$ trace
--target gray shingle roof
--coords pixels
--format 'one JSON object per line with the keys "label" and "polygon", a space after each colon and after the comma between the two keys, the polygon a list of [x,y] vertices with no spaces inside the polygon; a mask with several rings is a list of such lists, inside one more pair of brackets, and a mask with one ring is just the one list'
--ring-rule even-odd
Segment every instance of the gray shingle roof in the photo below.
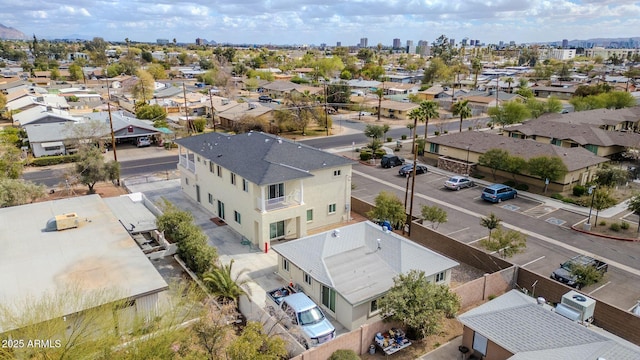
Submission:
{"label": "gray shingle roof", "polygon": [[251,132],[243,134],[231,135],[212,133],[183,138],[175,141],[180,145],[258,185],[264,185],[313,176],[312,171],[352,164],[353,161],[343,157],[331,154],[321,150],[272,135],[258,132]]}
{"label": "gray shingle roof", "polygon": [[428,142],[461,149],[465,149],[469,146],[470,151],[476,153],[483,154],[491,149],[498,148],[508,151],[512,155],[521,157],[527,160],[533,157],[542,156],[557,156],[561,158],[569,171],[572,171],[605,162],[610,160],[600,157],[581,147],[567,148],[554,145],[541,143],[534,140],[514,138],[486,132],[470,131],[466,131],[461,133],[454,133],[428,138]]}
{"label": "gray shingle roof", "polygon": [[[538,120],[551,120],[565,123],[578,124],[587,124],[599,127],[605,125],[616,125],[628,121],[633,123],[640,121],[640,106],[636,106],[634,107],[614,110],[606,109],[598,109],[576,112],[572,112],[567,114],[549,113],[543,115],[538,118]],[[537,120],[530,120],[533,122]]]}
{"label": "gray shingle roof", "polygon": [[462,324],[481,334],[494,343],[515,355],[510,358],[519,360],[548,359],[575,360],[604,358],[622,360],[636,360],[640,358],[640,348],[610,334],[604,335],[563,317],[546,306],[537,305],[536,300],[516,290],[513,290],[501,296],[461,315],[458,318]]}
{"label": "gray shingle roof", "polygon": [[[450,269],[458,265],[458,263],[433,251],[393,233],[384,233],[379,225],[366,221],[340,228],[338,237],[333,237],[333,230],[281,244],[273,245],[273,250],[309,274],[317,281],[333,288],[351,304],[355,305],[374,298],[387,291],[393,284],[393,277],[413,269],[422,270],[428,276]],[[377,239],[381,240],[381,247],[377,250]]]}

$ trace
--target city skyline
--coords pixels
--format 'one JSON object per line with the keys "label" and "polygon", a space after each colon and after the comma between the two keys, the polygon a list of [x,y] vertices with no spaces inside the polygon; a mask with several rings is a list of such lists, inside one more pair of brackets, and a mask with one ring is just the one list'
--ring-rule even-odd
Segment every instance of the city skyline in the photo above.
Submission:
{"label": "city skyline", "polygon": [[627,29],[637,29],[640,22],[640,3],[629,0],[616,1],[562,0],[555,3],[499,0],[494,2],[425,0],[404,2],[372,0],[350,1],[327,4],[306,0],[296,2],[252,0],[233,3],[198,0],[176,3],[141,0],[86,3],[82,1],[64,1],[56,0],[35,3],[0,0],[3,11],[0,15],[0,24],[22,31],[28,37],[34,35],[39,38],[85,38],[101,37],[108,41],[123,41],[154,42],[158,39],[175,39],[181,43],[193,43],[197,37],[222,43],[249,44],[326,44],[332,46],[339,42],[344,46],[358,45],[363,37],[368,39],[368,46],[391,46],[394,39],[400,39],[404,45],[408,39],[416,43],[421,40],[432,41],[442,34],[459,42],[462,38],[479,39],[485,44],[502,42],[530,43],[593,38],[627,38],[635,36]]}

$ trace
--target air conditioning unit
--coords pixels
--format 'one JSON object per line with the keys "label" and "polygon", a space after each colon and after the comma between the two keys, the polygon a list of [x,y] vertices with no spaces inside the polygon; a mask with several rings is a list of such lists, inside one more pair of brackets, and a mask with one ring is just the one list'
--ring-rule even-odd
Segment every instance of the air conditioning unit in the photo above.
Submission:
{"label": "air conditioning unit", "polygon": [[578,320],[583,322],[591,320],[593,318],[596,301],[576,291],[570,291],[562,296],[561,304],[565,305],[575,310],[581,314]]}

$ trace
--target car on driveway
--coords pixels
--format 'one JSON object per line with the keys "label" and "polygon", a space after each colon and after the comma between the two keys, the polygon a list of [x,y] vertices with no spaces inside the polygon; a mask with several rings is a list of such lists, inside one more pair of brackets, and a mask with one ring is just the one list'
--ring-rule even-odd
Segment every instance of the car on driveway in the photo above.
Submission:
{"label": "car on driveway", "polygon": [[[412,174],[413,172],[413,164],[409,164],[401,167],[399,171],[399,175],[402,176],[408,176]],[[423,174],[427,173],[427,166],[422,164],[417,164],[416,167],[416,174]]]}
{"label": "car on driveway", "polygon": [[273,99],[270,96],[266,95],[260,95],[262,96],[258,96],[260,97],[258,98],[260,102],[272,102]]}
{"label": "car on driveway", "polygon": [[502,184],[492,184],[492,185],[485,187],[480,197],[484,200],[496,203],[499,203],[504,200],[513,199],[517,197],[517,191],[509,186]]}
{"label": "car on driveway", "polygon": [[465,188],[474,186],[474,182],[468,178],[464,176],[451,176],[444,184],[445,188],[447,188],[453,190],[460,190],[461,188]]}

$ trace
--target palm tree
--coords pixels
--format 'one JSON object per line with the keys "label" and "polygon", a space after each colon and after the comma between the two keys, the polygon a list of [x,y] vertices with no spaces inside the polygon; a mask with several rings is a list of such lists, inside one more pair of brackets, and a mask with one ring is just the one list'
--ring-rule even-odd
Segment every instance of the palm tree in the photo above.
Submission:
{"label": "palm tree", "polygon": [[481,219],[480,225],[487,228],[489,231],[489,235],[488,242],[491,242],[491,238],[492,232],[495,229],[500,225],[501,219],[497,217],[494,213],[489,213],[491,214],[487,217]]}
{"label": "palm tree", "polygon": [[472,61],[472,64],[471,64],[474,75],[474,89],[477,89],[477,81],[480,71],[482,71],[483,67],[479,57],[475,57]]}
{"label": "palm tree", "polygon": [[408,114],[409,119],[410,119],[414,121],[406,126],[412,130],[412,148],[411,153],[413,154],[415,150],[416,134],[416,129],[417,131],[416,125],[419,118],[422,122],[422,118],[424,117],[424,114],[421,107],[419,107],[412,109]]}
{"label": "palm tree", "polygon": [[376,89],[374,93],[378,96],[378,108],[377,121],[380,121],[381,119],[381,102],[384,96],[384,88],[380,88],[382,89]]}
{"label": "palm tree", "polygon": [[511,93],[511,84],[514,83],[514,79],[511,77],[507,77],[505,80],[506,83],[508,83],[508,93]]}
{"label": "palm tree", "polygon": [[459,132],[462,132],[462,124],[464,119],[471,117],[472,113],[472,111],[469,105],[469,101],[467,100],[462,100],[464,101],[457,102],[453,104],[452,108],[452,112],[454,116],[460,116]]}
{"label": "palm tree", "polygon": [[247,278],[241,280],[240,277],[246,273],[249,269],[242,269],[233,279],[232,272],[232,268],[234,261],[232,258],[228,265],[222,265],[214,267],[211,271],[204,274],[203,277],[203,281],[210,286],[209,287],[214,295],[222,299],[223,303],[228,303],[232,301],[237,303],[240,296],[248,294],[251,294],[250,288],[246,286],[249,281]]}
{"label": "palm tree", "polygon": [[417,118],[422,122],[425,122],[425,126],[424,137],[426,141],[428,133],[428,128],[429,120],[433,118],[439,117],[438,109],[439,105],[437,102],[430,100],[425,100],[420,103],[421,118]]}

